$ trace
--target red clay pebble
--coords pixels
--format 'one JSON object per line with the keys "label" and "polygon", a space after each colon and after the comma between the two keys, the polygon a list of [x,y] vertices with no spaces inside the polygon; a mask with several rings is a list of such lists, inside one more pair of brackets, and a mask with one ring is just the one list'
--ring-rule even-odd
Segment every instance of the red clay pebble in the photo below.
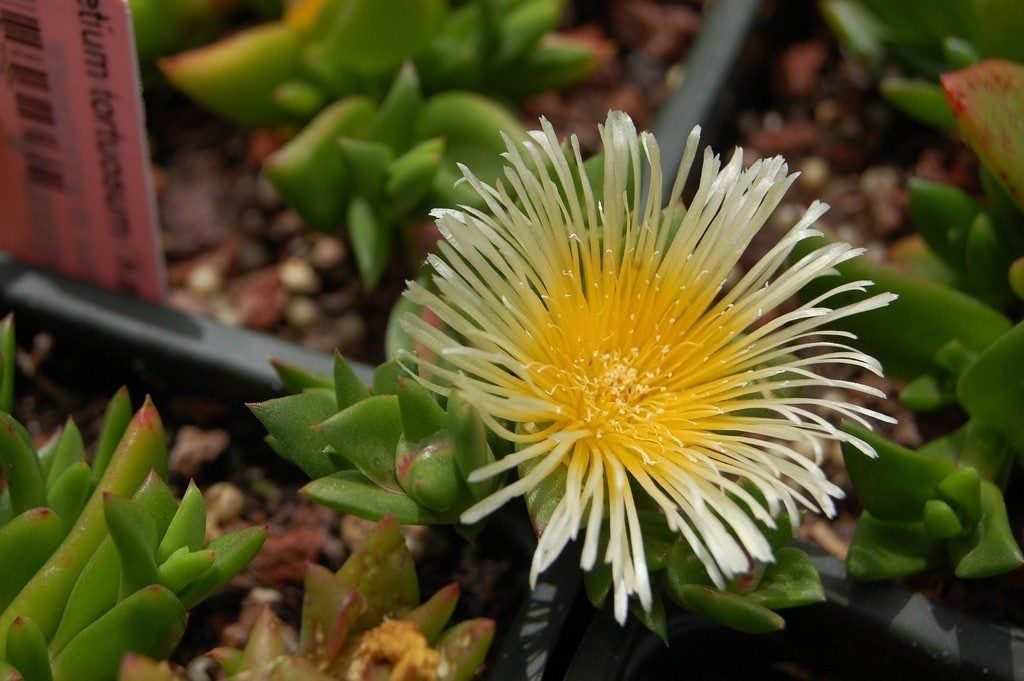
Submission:
{"label": "red clay pebble", "polygon": [[264,546],[259,555],[255,558],[250,566],[250,570],[258,575],[260,584],[267,587],[303,583],[306,571],[306,562],[316,562],[326,534],[323,528],[303,527],[280,534],[273,534],[268,537]]}
{"label": "red clay pebble", "polygon": [[277,267],[272,265],[246,276],[237,282],[231,292],[231,296],[240,321],[245,326],[259,330],[271,330],[281,323],[287,303],[288,297],[281,280]]}
{"label": "red clay pebble", "polygon": [[179,429],[169,455],[169,469],[187,478],[194,477],[205,463],[215,460],[225,451],[229,443],[229,436],[226,431],[219,429],[205,430],[194,426],[186,425]]}
{"label": "red clay pebble", "polygon": [[818,83],[821,72],[828,58],[828,46],[820,40],[809,40],[794,44],[781,55],[778,62],[779,71],[778,78],[778,85],[784,94],[794,98],[801,99],[809,97],[814,94],[818,87]]}

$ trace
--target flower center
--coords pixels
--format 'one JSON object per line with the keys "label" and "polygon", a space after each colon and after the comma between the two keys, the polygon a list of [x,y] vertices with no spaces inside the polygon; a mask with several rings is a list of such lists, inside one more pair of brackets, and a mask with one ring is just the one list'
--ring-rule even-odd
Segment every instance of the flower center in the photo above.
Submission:
{"label": "flower center", "polygon": [[598,439],[621,433],[635,434],[636,429],[649,427],[653,419],[663,411],[656,397],[664,391],[664,387],[657,385],[655,373],[642,366],[640,351],[635,347],[625,352],[595,350],[581,354],[573,360],[571,367],[560,372],[564,387],[557,396],[567,408],[567,415],[589,431]]}

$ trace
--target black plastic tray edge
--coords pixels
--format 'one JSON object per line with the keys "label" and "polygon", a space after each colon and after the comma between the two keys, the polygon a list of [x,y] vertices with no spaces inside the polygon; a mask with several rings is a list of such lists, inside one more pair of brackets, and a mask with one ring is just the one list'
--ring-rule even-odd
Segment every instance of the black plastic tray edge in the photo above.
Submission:
{"label": "black plastic tray edge", "polygon": [[[892,582],[855,582],[848,579],[842,562],[813,545],[801,543],[801,547],[809,553],[822,578],[826,599],[824,604],[806,607],[801,614],[824,626],[834,626],[837,611],[842,619],[856,625],[867,637],[904,654],[924,660],[945,679],[1009,681],[1024,678],[1024,630],[985,622],[950,609]],[[566,676],[566,681],[619,681],[643,653],[660,645],[635,619],[622,629],[607,610],[597,615],[588,629]],[[701,617],[689,615],[704,626],[720,626]],[[862,652],[870,656],[871,649]]]}

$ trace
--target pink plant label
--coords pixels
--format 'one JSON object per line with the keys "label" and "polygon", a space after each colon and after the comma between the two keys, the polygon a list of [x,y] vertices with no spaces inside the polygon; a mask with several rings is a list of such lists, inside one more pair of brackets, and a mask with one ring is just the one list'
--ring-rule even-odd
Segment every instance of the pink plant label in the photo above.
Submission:
{"label": "pink plant label", "polygon": [[156,223],[152,181],[144,130],[141,91],[130,17],[125,0],[0,0],[0,248],[20,259],[114,289],[126,290],[151,300],[161,300],[165,291],[165,277]]}

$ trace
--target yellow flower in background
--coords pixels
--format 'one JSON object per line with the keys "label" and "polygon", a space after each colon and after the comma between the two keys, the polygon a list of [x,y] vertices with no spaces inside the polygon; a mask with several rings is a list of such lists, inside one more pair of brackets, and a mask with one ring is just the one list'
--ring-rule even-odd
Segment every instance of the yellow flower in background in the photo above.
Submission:
{"label": "yellow flower in background", "polygon": [[[626,114],[612,111],[600,131],[604,146],[603,187],[597,197],[583,172],[578,143],[572,138],[569,161],[546,120],[524,145],[508,144],[505,179],[491,187],[463,168],[465,179],[486,203],[486,209],[438,210],[434,214],[443,239],[429,260],[438,294],[411,281],[406,296],[435,313],[448,327],[441,330],[412,315],[405,320],[407,331],[429,352],[415,361],[439,382],[423,381],[438,394],[460,389],[496,433],[517,444],[516,452],[472,473],[474,482],[520,467],[520,477],[466,511],[460,520],[472,524],[516,496],[524,495],[560,468],[565,474],[565,490],[539,540],[531,576],[533,580],[583,530],[582,568],[589,570],[600,560],[612,566],[616,618],[623,622],[632,594],[649,610],[653,601],[637,504],[657,504],[669,526],[687,540],[718,586],[749,569],[752,561],[772,561],[772,550],[750,516],[774,526],[773,517],[784,510],[795,524],[801,507],[831,514],[840,491],[818,468],[822,439],[849,441],[871,455],[871,447],[832,426],[821,414],[828,411],[866,425],[865,417],[887,418],[864,407],[825,396],[794,396],[794,388],[828,387],[880,394],[866,385],[823,377],[810,370],[813,365],[844,364],[880,373],[879,363],[844,343],[851,334],[819,328],[837,318],[886,305],[895,296],[884,294],[833,310],[826,301],[839,292],[864,289],[870,282],[855,282],[761,323],[764,315],[792,297],[804,284],[862,251],[841,243],[822,247],[780,272],[791,250],[801,240],[821,233],[811,227],[828,207],[817,202],[763,259],[734,283],[728,281],[742,253],[794,182],[782,157],[760,160],[743,170],[741,150],[725,166],[706,149],[697,192],[687,207],[678,200],[698,148],[699,128],[692,132],[669,200],[663,203],[659,148],[652,134],[639,134]],[[743,489],[741,481],[752,483],[764,495],[764,505]]]}

